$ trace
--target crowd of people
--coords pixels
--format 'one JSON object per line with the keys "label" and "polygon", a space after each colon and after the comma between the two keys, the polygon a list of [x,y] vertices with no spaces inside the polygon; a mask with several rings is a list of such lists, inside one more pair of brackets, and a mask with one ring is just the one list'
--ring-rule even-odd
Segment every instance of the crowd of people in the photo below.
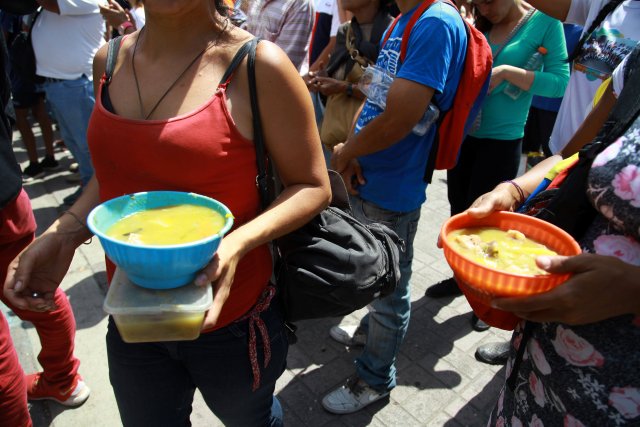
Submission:
{"label": "crowd of people", "polygon": [[[214,301],[196,341],[137,344],[125,343],[111,318],[107,334],[109,376],[123,425],[187,425],[195,389],[225,426],[282,426],[284,417],[274,386],[286,367],[288,344],[280,299],[274,297],[269,242],[302,226],[329,204],[331,197],[327,167],[340,173],[351,196],[354,217],[364,223],[383,223],[405,242],[400,257],[401,278],[394,292],[373,302],[358,325],[336,325],[327,333],[345,346],[362,346],[349,379],[320,399],[325,410],[335,414],[353,413],[388,396],[396,385],[396,360],[410,321],[413,248],[428,181],[424,175],[437,138],[439,119],[417,130],[429,111],[442,115],[457,107],[453,102],[464,75],[470,23],[483,33],[494,57],[488,92],[447,178],[451,216],[465,211],[475,217],[526,206],[545,178],[563,168],[564,218],[581,225],[571,231],[585,253],[574,257],[538,257],[538,267],[552,273],[573,273],[570,280],[552,291],[531,297],[495,299],[492,306],[521,318],[510,341],[477,348],[478,360],[507,365],[505,383],[487,420],[495,426],[637,425],[640,421],[640,223],[640,47],[640,0],[441,0],[420,9],[424,0],[185,0],[165,1],[37,0],[22,2],[0,0],[3,28],[0,57],[0,277],[2,301],[22,319],[33,323],[41,340],[40,373],[23,374],[4,317],[0,314],[0,426],[30,426],[27,400],[48,399],[73,408],[87,401],[91,391],[78,372],[81,363],[74,355],[75,322],[69,301],[60,287],[77,247],[92,236],[86,225],[87,214],[100,203],[123,194],[155,190],[188,190],[220,200],[234,212],[236,226],[195,281],[198,286],[214,286]],[[66,201],[59,217],[37,238],[35,219],[23,184],[60,167],[55,157],[55,127],[76,163],[80,186]],[[283,188],[269,208],[262,210],[256,185],[256,159],[251,102],[258,101],[265,144]],[[381,102],[360,83],[363,75],[372,71],[392,79]],[[22,171],[13,154],[12,125],[20,132],[30,161]],[[461,294],[453,277],[428,288],[427,298]],[[257,98],[253,98],[246,61],[255,54]],[[35,68],[32,73],[19,66],[26,46],[32,46]],[[40,127],[46,155],[40,161],[30,116]],[[490,328],[479,315],[471,321],[478,331]],[[255,321],[263,332],[248,340]],[[116,267],[107,259],[107,273],[110,280]],[[108,55],[116,42],[117,56]]]}

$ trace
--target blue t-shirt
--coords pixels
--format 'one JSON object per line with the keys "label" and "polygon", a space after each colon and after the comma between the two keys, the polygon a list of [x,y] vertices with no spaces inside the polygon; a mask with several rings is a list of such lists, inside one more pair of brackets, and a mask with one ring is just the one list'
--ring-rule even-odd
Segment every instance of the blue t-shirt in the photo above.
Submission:
{"label": "blue t-shirt", "polygon": [[[405,61],[400,63],[400,49],[403,32],[416,7],[401,17],[388,40],[382,48],[376,64],[401,78],[419,83],[435,90],[435,103],[443,110],[450,110],[461,75],[464,64],[467,37],[465,26],[457,10],[450,5],[438,1],[424,12],[411,31]],[[366,183],[358,188],[360,197],[385,209],[397,212],[408,212],[419,208],[426,199],[426,184],[423,179],[428,157],[435,135],[435,129],[433,126],[423,137],[410,133],[391,147],[369,155],[358,158]],[[356,133],[382,112],[381,108],[367,100],[356,124]]]}

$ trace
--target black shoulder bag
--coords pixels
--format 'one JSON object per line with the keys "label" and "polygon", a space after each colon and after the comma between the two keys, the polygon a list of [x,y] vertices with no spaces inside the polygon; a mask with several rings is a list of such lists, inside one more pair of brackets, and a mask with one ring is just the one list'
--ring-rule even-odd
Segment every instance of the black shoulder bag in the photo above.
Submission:
{"label": "black shoulder bag", "polygon": [[[367,305],[375,299],[386,296],[394,291],[400,278],[399,259],[399,250],[404,250],[404,242],[389,228],[381,224],[364,225],[351,216],[348,194],[340,175],[333,171],[328,171],[333,194],[331,205],[302,227],[278,239],[273,245],[276,285],[282,296],[286,320],[290,322],[305,319],[344,316]],[[273,182],[273,172],[268,169],[267,158],[258,105],[255,74],[255,56],[258,39],[254,39],[248,48],[248,70],[258,174],[256,180],[263,210],[274,200],[269,190],[269,182]]]}

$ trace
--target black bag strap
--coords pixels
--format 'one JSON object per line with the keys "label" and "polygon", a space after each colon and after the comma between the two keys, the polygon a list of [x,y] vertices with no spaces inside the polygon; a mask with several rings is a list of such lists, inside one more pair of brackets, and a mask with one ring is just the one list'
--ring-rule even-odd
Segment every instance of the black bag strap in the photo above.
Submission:
{"label": "black bag strap", "polygon": [[597,29],[607,16],[615,10],[624,0],[610,0],[599,12],[595,19],[592,22],[588,30],[584,32],[578,43],[569,57],[567,62],[571,63],[580,55],[582,51],[582,47],[593,32]]}
{"label": "black bag strap", "polygon": [[[274,175],[267,164],[267,154],[264,139],[258,102],[258,97],[256,85],[255,66],[256,47],[260,39],[256,38],[251,41],[251,45],[247,48],[248,58],[248,72],[250,99],[252,115],[254,138],[254,142],[256,153],[257,172],[256,183],[260,196],[262,210],[265,210],[275,198],[272,191],[269,189],[273,188]],[[349,196],[341,176],[333,170],[328,170],[332,194],[331,206],[339,208],[346,211],[351,211]]]}
{"label": "black bag strap", "polygon": [[220,81],[220,85],[226,82],[231,78],[233,74],[244,59],[247,54],[251,54],[251,50],[253,50],[254,60],[255,63],[255,50],[260,39],[254,38],[241,46],[241,47],[234,56],[231,62]]}
{"label": "black bag strap", "polygon": [[248,49],[248,77],[253,129],[257,168],[256,184],[260,195],[262,209],[265,210],[273,200],[269,195],[268,176],[266,160],[266,152],[259,108],[256,80],[255,62],[257,45],[261,39],[255,38],[250,43]]}
{"label": "black bag strap", "polygon": [[[602,145],[607,146],[615,141],[626,132],[629,127],[636,119],[640,111],[640,70],[640,44],[637,44],[633,50],[629,53],[625,67],[623,71],[624,79],[624,86],[605,124],[600,131],[596,140]],[[591,159],[595,158],[594,154]]]}
{"label": "black bag strap", "polygon": [[104,84],[108,85],[111,81],[116,64],[118,55],[120,49],[123,36],[119,36],[109,40],[107,50],[107,55],[105,67],[105,79]]}

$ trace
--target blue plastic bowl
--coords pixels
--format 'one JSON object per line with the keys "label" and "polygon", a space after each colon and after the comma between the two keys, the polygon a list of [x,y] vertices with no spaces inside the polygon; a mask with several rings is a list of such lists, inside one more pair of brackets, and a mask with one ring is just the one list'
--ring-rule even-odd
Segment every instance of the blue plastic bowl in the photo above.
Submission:
{"label": "blue plastic bowl", "polygon": [[[196,275],[212,258],[218,248],[223,237],[233,226],[233,216],[227,207],[214,199],[192,193],[169,191],[142,192],[118,197],[103,203],[92,210],[87,219],[87,226],[99,239],[107,256],[118,266],[125,271],[132,282],[143,287],[153,289],[168,289],[180,287],[193,281]],[[156,208],[181,204],[188,204],[208,207],[220,213],[225,219],[225,226],[216,234],[198,241],[174,245],[136,245],[114,239],[104,233],[117,221],[136,212]]]}

